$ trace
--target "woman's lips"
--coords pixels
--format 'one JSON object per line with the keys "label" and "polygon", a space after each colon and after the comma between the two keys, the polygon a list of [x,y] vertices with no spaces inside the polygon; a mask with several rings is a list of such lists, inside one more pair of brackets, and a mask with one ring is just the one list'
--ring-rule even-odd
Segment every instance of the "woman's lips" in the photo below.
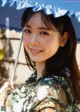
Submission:
{"label": "woman's lips", "polygon": [[36,55],[37,54],[41,53],[42,51],[43,50],[34,49],[30,49],[31,53]]}

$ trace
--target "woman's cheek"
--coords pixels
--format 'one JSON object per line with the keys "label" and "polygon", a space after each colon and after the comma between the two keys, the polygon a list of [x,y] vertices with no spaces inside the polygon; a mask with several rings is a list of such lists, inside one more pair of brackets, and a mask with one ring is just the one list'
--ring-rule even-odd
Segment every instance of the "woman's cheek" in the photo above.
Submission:
{"label": "woman's cheek", "polygon": [[44,45],[48,45],[51,41],[50,39],[45,37],[46,38],[41,38],[43,37],[39,38],[39,42]]}
{"label": "woman's cheek", "polygon": [[48,39],[44,39],[43,42],[42,42],[44,46],[48,46],[52,44],[54,42],[52,40]]}
{"label": "woman's cheek", "polygon": [[26,44],[29,42],[29,38],[23,37],[23,43],[27,43]]}

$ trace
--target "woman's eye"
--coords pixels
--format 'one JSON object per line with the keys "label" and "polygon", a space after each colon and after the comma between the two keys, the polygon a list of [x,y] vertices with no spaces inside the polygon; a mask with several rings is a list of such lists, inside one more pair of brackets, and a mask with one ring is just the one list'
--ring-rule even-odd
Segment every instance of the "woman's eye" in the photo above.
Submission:
{"label": "woman's eye", "polygon": [[39,34],[45,35],[49,35],[47,32],[43,31]]}
{"label": "woman's eye", "polygon": [[30,33],[32,32],[28,29],[24,29],[23,32],[26,33]]}

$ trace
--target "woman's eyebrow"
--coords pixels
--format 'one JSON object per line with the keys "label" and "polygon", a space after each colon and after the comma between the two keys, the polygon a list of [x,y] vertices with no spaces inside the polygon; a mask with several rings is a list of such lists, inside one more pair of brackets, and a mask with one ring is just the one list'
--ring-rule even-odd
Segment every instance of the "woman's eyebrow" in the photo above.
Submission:
{"label": "woman's eyebrow", "polygon": [[42,30],[51,30],[49,28],[45,27],[40,27],[37,29]]}
{"label": "woman's eyebrow", "polygon": [[26,27],[31,28],[31,26],[27,24],[23,27]]}

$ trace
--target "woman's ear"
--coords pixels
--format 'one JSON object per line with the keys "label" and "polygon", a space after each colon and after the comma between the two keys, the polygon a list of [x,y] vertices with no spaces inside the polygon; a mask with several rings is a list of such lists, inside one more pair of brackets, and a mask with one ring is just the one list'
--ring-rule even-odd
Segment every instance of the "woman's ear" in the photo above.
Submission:
{"label": "woman's ear", "polygon": [[60,45],[62,47],[64,47],[68,39],[69,35],[69,33],[68,32],[64,32],[64,34],[61,38]]}

